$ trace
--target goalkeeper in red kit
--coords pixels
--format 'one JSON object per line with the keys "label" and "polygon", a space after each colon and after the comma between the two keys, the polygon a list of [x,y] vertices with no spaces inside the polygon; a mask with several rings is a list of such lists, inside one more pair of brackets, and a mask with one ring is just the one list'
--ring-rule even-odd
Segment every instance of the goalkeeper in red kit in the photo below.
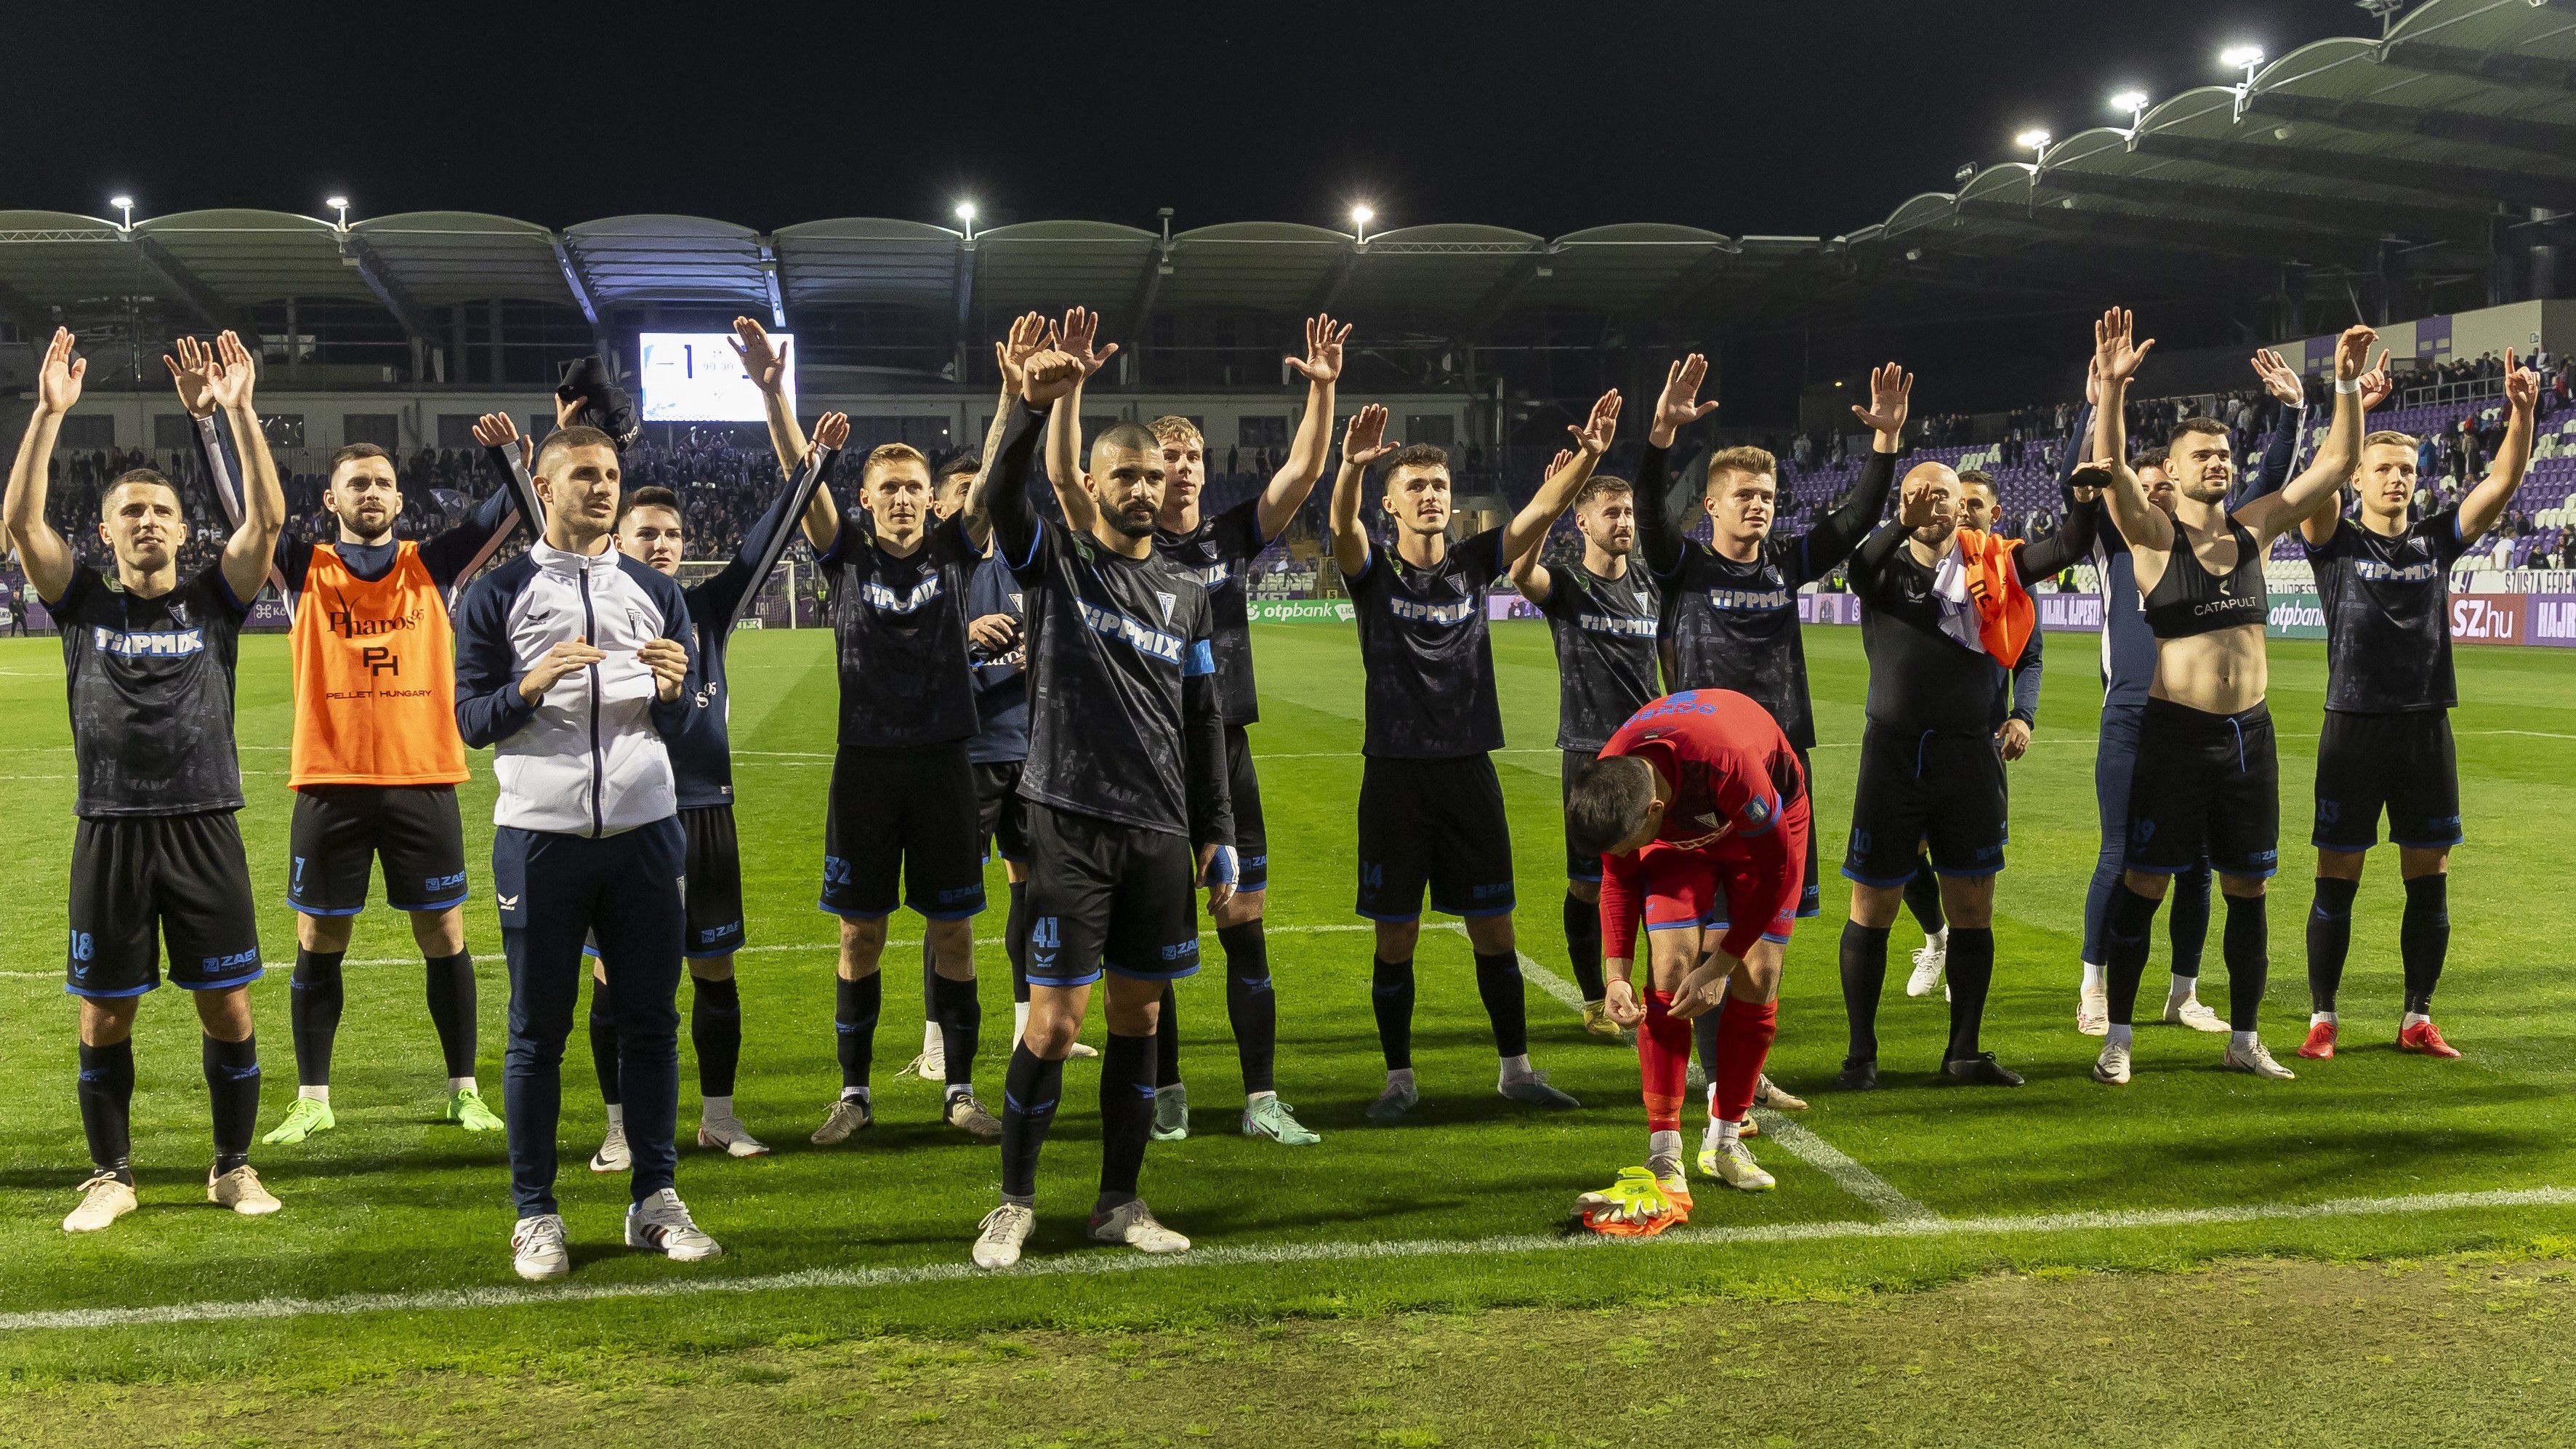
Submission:
{"label": "goalkeeper in red kit", "polygon": [[[1566,802],[1569,835],[1605,858],[1601,908],[1608,1010],[1622,1025],[1636,1025],[1650,1137],[1645,1167],[1625,1170],[1611,1189],[1584,1195],[1578,1206],[1585,1226],[1608,1235],[1649,1235],[1686,1220],[1691,1205],[1679,1128],[1694,1018],[1724,1003],[1712,1072],[1716,1142],[1702,1170],[1734,1189],[1759,1192],[1775,1185],[1739,1140],[1775,1030],[1782,953],[1799,903],[1811,816],[1806,783],[1794,749],[1771,715],[1744,694],[1712,688],[1669,695],[1640,708],[1578,777]],[[1648,981],[1632,982],[1636,927],[1646,927]]]}

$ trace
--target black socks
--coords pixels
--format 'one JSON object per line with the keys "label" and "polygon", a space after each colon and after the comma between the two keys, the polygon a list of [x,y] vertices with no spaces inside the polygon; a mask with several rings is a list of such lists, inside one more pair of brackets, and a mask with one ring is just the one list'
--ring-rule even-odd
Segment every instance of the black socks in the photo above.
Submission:
{"label": "black socks", "polygon": [[2401,926],[2401,944],[2407,1011],[2429,1016],[2431,999],[2444,966],[2451,931],[2447,907],[2447,874],[2433,873],[2405,880],[2406,901]]}
{"label": "black socks", "polygon": [[1949,1016],[1950,1031],[1944,1061],[1961,1061],[1977,1056],[1982,1015],[1993,975],[1996,942],[1991,928],[1950,927],[1946,971],[1950,991]]}
{"label": "black socks", "polygon": [[945,1085],[951,1094],[971,1087],[973,1062],[980,1036],[980,1010],[977,981],[972,978],[960,980],[934,974],[931,983],[934,1017],[941,1036],[945,1063]]}
{"label": "black socks", "polygon": [[78,1103],[93,1165],[131,1184],[130,1113],[135,1081],[131,1039],[104,1046],[80,1045],[77,1084]]}
{"label": "black socks", "polygon": [[2171,975],[2197,979],[2208,930],[2214,875],[2204,866],[2176,873],[2170,878],[2168,928],[2171,957]]}
{"label": "black socks", "polygon": [[1525,1056],[1527,1051],[1526,1002],[1516,949],[1497,953],[1474,953],[1478,991],[1490,1021],[1498,1056],[1506,1058]]}
{"label": "black socks", "polygon": [[1852,1062],[1875,1062],[1878,1052],[1875,1018],[1886,973],[1889,929],[1845,921],[1840,942],[1840,977],[1848,1024],[1848,1060]]}
{"label": "black socks", "polygon": [[2115,887],[2109,919],[2105,929],[2106,979],[2109,1023],[2124,1027],[2133,1025],[2135,1004],[2149,954],[2149,931],[2160,902],[2137,893],[2123,881]]}
{"label": "black socks", "polygon": [[1107,1035],[1099,1089],[1102,1130],[1102,1161],[1099,1198],[1094,1211],[1104,1213],[1134,1199],[1154,1114],[1153,1060],[1155,1037],[1125,1036],[1112,1031]]}
{"label": "black socks", "polygon": [[873,1044],[881,1007],[882,972],[873,972],[856,979],[836,976],[836,1014],[837,1053],[842,1072],[844,1097],[859,1094],[867,1088],[872,1064]]}
{"label": "black socks", "polygon": [[702,1096],[727,1097],[733,1096],[742,1040],[741,1011],[738,981],[730,977],[719,980],[694,980],[690,1027],[692,1043],[698,1057]]}
{"label": "black socks", "polygon": [[1586,1003],[1598,1003],[1606,997],[1606,987],[1602,964],[1602,942],[1598,904],[1569,893],[1565,896],[1563,924],[1571,965],[1580,994]]}
{"label": "black socks", "polygon": [[1945,919],[1938,877],[1927,857],[1918,859],[1916,869],[1903,888],[1903,901],[1927,937],[1937,934],[1945,927]]}
{"label": "black socks", "polygon": [[[1037,1058],[1024,1041],[1016,1045],[1006,1069],[1002,1118],[1002,1196],[1026,1202],[1034,1196],[1037,1161],[1060,1102],[1063,1079],[1063,1061]],[[1119,1040],[1133,1040],[1111,1036],[1113,1048]],[[1149,1129],[1151,1117],[1149,1106],[1146,1117]]]}
{"label": "black socks", "polygon": [[1273,1090],[1277,1032],[1277,1012],[1262,921],[1257,918],[1218,929],[1217,936],[1225,957],[1227,1009],[1237,1044],[1246,1095]]}
{"label": "black socks", "polygon": [[328,1086],[333,1046],[344,1005],[343,963],[346,951],[323,952],[298,949],[291,979],[290,1028],[299,1086]]}
{"label": "black socks", "polygon": [[[447,1074],[451,1079],[474,1076],[477,1050],[476,987],[472,955],[462,949],[453,954],[425,960],[426,1005],[441,1043]],[[299,1074],[301,1078],[301,1052],[299,1048]]]}
{"label": "black socks", "polygon": [[2307,973],[2313,1012],[2334,1013],[2337,993],[2347,960],[2351,933],[2351,910],[2359,882],[2319,875],[2314,882],[2314,896],[2306,927]]}
{"label": "black socks", "polygon": [[2229,973],[2230,1025],[2235,1032],[2254,1032],[2268,977],[2268,935],[2266,897],[2227,895],[2222,951]]}
{"label": "black socks", "polygon": [[1168,981],[1163,987],[1158,1010],[1152,1085],[1158,1088],[1180,1085],[1179,1044],[1175,989]]}
{"label": "black socks", "polygon": [[215,1173],[219,1176],[247,1163],[249,1150],[256,1127],[261,1081],[255,1036],[236,1042],[224,1042],[210,1036],[202,1038],[202,1062],[212,1107]]}
{"label": "black socks", "polygon": [[1398,962],[1374,959],[1372,978],[1372,1003],[1385,1066],[1389,1070],[1411,1069],[1411,1027],[1415,998],[1415,979],[1411,958]]}

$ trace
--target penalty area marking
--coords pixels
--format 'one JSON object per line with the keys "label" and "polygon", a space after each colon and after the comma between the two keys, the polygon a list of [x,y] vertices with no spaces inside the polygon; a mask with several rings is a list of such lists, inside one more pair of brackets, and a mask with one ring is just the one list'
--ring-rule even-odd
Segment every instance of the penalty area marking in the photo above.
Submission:
{"label": "penalty area marking", "polygon": [[503,1309],[605,1301],[793,1291],[876,1289],[992,1278],[1086,1277],[1213,1268],[1586,1251],[1615,1252],[1802,1242],[2038,1235],[2306,1221],[2504,1208],[2576,1206],[2576,1189],[2548,1187],[2330,1200],[2317,1203],[1869,1221],[1855,1220],[1700,1229],[1684,1227],[1651,1238],[1607,1238],[1585,1233],[1504,1235],[1465,1240],[1426,1239],[1206,1248],[1171,1256],[1084,1252],[1031,1261],[997,1273],[958,1263],[867,1269],[812,1269],[768,1275],[659,1279],[652,1282],[516,1288],[496,1286],[305,1298],[283,1297],[116,1308],[45,1310],[0,1314],[0,1333],[346,1316],[369,1313]]}
{"label": "penalty area marking", "polygon": [[[1764,1110],[1755,1114],[1764,1134],[1782,1149],[1826,1174],[1838,1187],[1893,1222],[1941,1222],[1940,1214],[1906,1195],[1848,1155],[1780,1113]],[[1551,996],[1579,1014],[1586,1004],[1577,988],[1523,952],[1517,952],[1523,974]],[[1450,922],[1448,927],[1464,935],[1464,923]]]}

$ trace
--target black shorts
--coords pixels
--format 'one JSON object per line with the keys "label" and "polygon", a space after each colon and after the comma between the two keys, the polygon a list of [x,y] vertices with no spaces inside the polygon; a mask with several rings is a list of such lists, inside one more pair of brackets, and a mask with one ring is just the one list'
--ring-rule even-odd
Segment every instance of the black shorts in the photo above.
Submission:
{"label": "black shorts", "polygon": [[2448,848],[2463,839],[2455,748],[2447,710],[2366,714],[2327,710],[2324,717],[2316,761],[2313,843],[2321,848],[2350,852],[2366,851],[2376,844],[2378,822],[2384,807],[2391,842],[2403,847]]}
{"label": "black shorts", "polygon": [[306,915],[351,916],[364,910],[372,866],[381,859],[387,907],[403,911],[442,911],[463,903],[468,895],[460,812],[453,785],[407,786],[328,784],[298,788],[291,821],[289,907]]}
{"label": "black shorts", "polygon": [[[1565,853],[1567,880],[1572,881],[1598,883],[1602,877],[1602,863],[1599,854],[1580,851],[1572,840],[1570,818],[1567,823]],[[1598,759],[1596,751],[1564,750],[1561,754],[1561,803],[1569,799],[1577,777],[1582,770]]]}
{"label": "black shorts", "polygon": [[160,944],[167,941],[170,981],[189,990],[220,990],[247,984],[264,974],[257,936],[254,892],[236,818],[231,811],[78,820],[71,864],[67,991],[96,998],[132,998],[160,985]]}
{"label": "black shorts", "polygon": [[978,763],[971,765],[976,793],[979,850],[983,860],[990,861],[996,847],[1007,862],[1024,863],[1029,859],[1028,828],[1029,803],[1018,795],[1018,786],[1024,772],[1025,760]]}
{"label": "black shorts", "polygon": [[1267,836],[1258,777],[1253,763],[1247,730],[1241,725],[1227,724],[1225,732],[1235,844],[1239,870],[1237,892],[1252,892],[1267,889]]}
{"label": "black shorts", "polygon": [[836,753],[827,806],[822,909],[846,917],[879,920],[903,905],[932,920],[963,919],[985,908],[975,780],[962,743],[890,751],[843,746]]}
{"label": "black shorts", "polygon": [[1815,826],[1813,818],[1815,785],[1808,749],[1794,746],[1796,752],[1810,812],[1810,823],[1806,835],[1803,882],[1795,915],[1800,918],[1818,917],[1821,913],[1820,895],[1821,877],[1818,839],[1820,832]]}
{"label": "black shorts", "polygon": [[684,886],[686,929],[683,954],[694,959],[736,954],[746,943],[739,848],[731,804],[682,809],[678,814],[685,833]]}
{"label": "black shorts", "polygon": [[1927,844],[1934,869],[1945,876],[1988,877],[2003,869],[2008,830],[2004,768],[1992,739],[1982,736],[1892,730],[1873,723],[1865,727],[1856,780],[1852,824],[1841,874],[1861,884],[1878,887],[1899,886],[1914,876],[1919,855]]}
{"label": "black shorts", "polygon": [[1514,870],[1504,801],[1490,756],[1482,754],[1439,761],[1367,757],[1359,796],[1357,914],[1379,921],[1418,920],[1427,883],[1432,909],[1461,917],[1502,914],[1515,908]]}
{"label": "black shorts", "polygon": [[2279,810],[2277,757],[2273,723],[2264,703],[2229,716],[2202,711],[2152,697],[2143,707],[2127,810],[2126,869],[2169,875],[2193,869],[2204,856],[2220,874],[2267,878],[2277,869]]}
{"label": "black shorts", "polygon": [[1100,819],[1033,802],[1028,805],[1031,863],[1026,895],[1029,934],[1026,974],[1031,985],[1066,988],[1091,984],[1105,973],[1144,980],[1174,980],[1197,973],[1200,964],[1195,891],[1195,853],[1184,837]]}

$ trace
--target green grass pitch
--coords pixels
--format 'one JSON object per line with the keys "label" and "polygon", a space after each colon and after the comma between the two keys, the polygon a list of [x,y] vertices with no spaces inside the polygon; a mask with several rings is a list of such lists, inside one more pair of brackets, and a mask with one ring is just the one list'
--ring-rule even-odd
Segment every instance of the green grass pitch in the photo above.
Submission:
{"label": "green grass pitch", "polygon": [[[2527,649],[2461,649],[2458,740],[2469,841],[2455,856],[2452,951],[2439,1016],[2466,1061],[2431,1063],[2390,1049],[2398,1008],[2394,858],[2372,857],[2343,995],[2347,1054],[2324,1065],[2289,1058],[2303,1025],[2308,790],[2323,678],[2322,646],[2274,643],[2272,704],[2281,731],[2284,833],[2265,1036],[2301,1080],[2276,1086],[2219,1071],[2219,1038],[2142,1026],[2135,1086],[2113,1093],[2086,1079],[2096,1044],[2071,1030],[2081,904],[2096,845],[2090,771],[2097,698],[2090,638],[2052,635],[2038,743],[2011,771],[2015,821],[1997,902],[1998,967],[1986,1043],[2031,1079],[2018,1093],[1935,1087],[1942,1007],[1901,995],[1911,922],[1894,933],[1880,1092],[1843,1098],[1822,1091],[1844,1048],[1833,948],[1846,897],[1838,876],[1866,676],[1855,629],[1810,629],[1826,912],[1791,943],[1773,1077],[1815,1101],[1798,1124],[1943,1225],[1910,1232],[1775,1139],[1756,1148],[1781,1185],[1767,1197],[1702,1190],[1693,1225],[1649,1247],[1553,1251],[1572,1200],[1642,1152],[1633,1051],[1583,1039],[1573,1013],[1531,981],[1532,1054],[1584,1109],[1544,1116],[1502,1103],[1463,936],[1426,933],[1415,1044],[1426,1105],[1403,1129],[1371,1129],[1359,1115],[1381,1078],[1368,1004],[1369,938],[1350,911],[1362,674],[1348,626],[1280,623],[1256,630],[1265,719],[1254,732],[1271,832],[1270,942],[1281,1017],[1279,1088],[1325,1142],[1297,1152],[1237,1135],[1240,1084],[1214,972],[1180,991],[1194,1136],[1150,1149],[1143,1188],[1161,1216],[1207,1249],[1198,1262],[1128,1273],[1080,1234],[1098,1160],[1093,1077],[1075,1063],[1046,1162],[1033,1262],[1079,1270],[981,1280],[953,1274],[997,1185],[998,1155],[939,1126],[936,1089],[894,1074],[920,1038],[917,950],[893,947],[876,1061],[880,1126],[839,1150],[805,1143],[833,1096],[832,919],[814,908],[836,686],[824,633],[743,633],[733,646],[733,728],[751,952],[741,958],[746,1039],[738,1112],[776,1155],[740,1163],[685,1146],[679,1187],[729,1256],[689,1268],[618,1246],[625,1183],[583,1171],[600,1119],[579,1026],[566,1058],[563,1200],[577,1258],[568,1302],[512,1277],[503,1143],[438,1123],[441,1073],[409,930],[380,908],[360,918],[333,1085],[338,1131],[253,1157],[287,1211],[241,1220],[203,1203],[207,1125],[193,1014],[176,990],[147,997],[137,1037],[136,1159],[145,1208],[109,1232],[73,1241],[57,1229],[86,1160],[72,1094],[73,1012],[60,987],[72,784],[58,650],[51,640],[0,641],[0,732],[8,739],[0,930],[0,1383],[345,1374],[824,1343],[881,1332],[1153,1331],[1416,1308],[1580,1308],[1678,1293],[1799,1292],[1946,1282],[1996,1268],[2164,1267],[2242,1252],[2371,1257],[2530,1242],[2569,1232],[2570,1208],[2544,1189],[2576,1188],[2569,843],[2576,812],[2576,654]],[[1498,759],[1514,822],[1522,951],[1563,973],[1555,670],[1541,625],[1494,629],[1510,750]],[[250,848],[271,972],[254,990],[268,1076],[263,1130],[292,1096],[284,890],[289,708],[283,639],[246,640],[238,700]],[[506,985],[488,890],[490,773],[481,758],[465,794],[485,1092],[498,1103]],[[987,1027],[977,1083],[996,1102],[1009,1018],[997,865],[980,950]],[[154,1305],[188,1321],[73,1327],[31,1314]],[[368,1312],[290,1312],[356,1294],[391,1295]],[[683,1136],[696,1120],[694,1060],[683,1043]],[[2207,994],[2225,998],[2213,928]]]}

